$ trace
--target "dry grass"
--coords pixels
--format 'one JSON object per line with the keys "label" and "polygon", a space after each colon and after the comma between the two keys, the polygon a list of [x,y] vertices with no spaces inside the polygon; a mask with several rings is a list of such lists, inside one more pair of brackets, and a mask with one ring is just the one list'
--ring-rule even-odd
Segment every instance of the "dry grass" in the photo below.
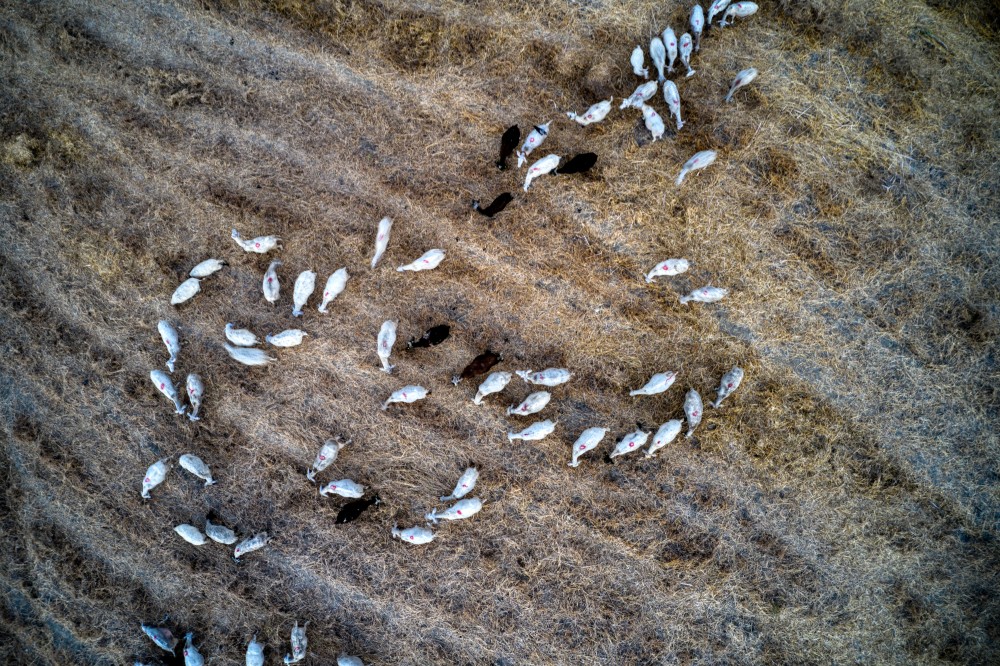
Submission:
{"label": "dry grass", "polygon": [[[648,146],[636,113],[614,112],[601,126],[580,128],[559,114],[635,88],[627,53],[686,10],[656,2],[403,2],[255,0],[114,4],[77,0],[0,8],[0,408],[3,412],[0,660],[6,663],[126,663],[155,654],[138,626],[169,614],[175,631],[193,630],[211,664],[240,664],[248,637],[258,632],[275,664],[294,620],[310,620],[311,663],[328,663],[342,649],[375,664],[996,663],[1000,658],[997,339],[1000,193],[1000,19],[988,3],[827,1],[763,3],[760,15],[704,37],[697,76],[680,83],[685,130]],[[707,417],[694,440],[673,444],[656,459],[605,464],[596,451],[576,471],[567,467],[568,443],[585,426],[607,422],[615,436],[674,417],[689,385],[712,398],[718,377],[735,363],[748,370],[743,389]],[[469,402],[474,382],[453,389],[447,379],[486,346],[505,353],[505,369],[566,366],[578,373],[544,412],[561,424],[543,443],[506,443],[503,409],[530,392],[519,382],[478,409]],[[325,276],[345,264],[354,277],[327,317],[310,308],[301,324],[313,337],[262,372],[236,367],[221,350],[221,331],[228,320],[264,333],[289,328],[293,275],[310,267]],[[524,196],[517,173],[498,174],[492,164],[502,129],[557,118],[546,151],[599,153],[598,167],[582,177],[542,178]],[[334,527],[338,501],[319,499],[302,474],[323,439],[339,433],[355,439],[333,470],[377,488],[386,503],[354,524]],[[415,550],[388,537],[393,520],[411,525],[446,492],[469,459],[481,465],[484,512],[470,522],[443,526],[435,543]],[[184,344],[177,375],[197,370],[208,385],[202,422],[177,418],[146,377],[167,358],[155,328],[161,317],[178,322]],[[244,535],[267,529],[276,540],[237,566],[225,548],[187,546],[170,529],[211,513]],[[269,258],[240,254],[228,237],[231,230],[282,235],[284,296],[277,310],[262,301],[259,282]],[[454,336],[438,348],[400,354],[392,378],[379,371],[373,342],[381,321],[398,317],[401,340],[447,322]],[[140,474],[156,458],[191,451],[208,460],[221,483],[208,489],[176,468],[148,503],[139,499]],[[192,303],[174,310],[168,296],[191,266],[210,255],[231,261]],[[683,377],[666,398],[629,400],[627,390],[667,367]],[[381,412],[379,402],[401,383],[424,383],[435,391],[425,403]],[[678,279],[645,286],[644,271],[666,256],[688,256],[694,268]],[[367,268],[376,223],[386,213],[397,220],[388,254],[377,270]],[[732,289],[717,306],[681,307],[676,295],[707,282]],[[449,251],[441,269],[416,276],[392,271],[432,246]],[[717,164],[673,188],[679,164],[706,147],[721,152]],[[467,206],[507,189],[517,194],[508,210],[490,221]],[[720,104],[734,72],[754,64],[763,74],[730,105]]]}

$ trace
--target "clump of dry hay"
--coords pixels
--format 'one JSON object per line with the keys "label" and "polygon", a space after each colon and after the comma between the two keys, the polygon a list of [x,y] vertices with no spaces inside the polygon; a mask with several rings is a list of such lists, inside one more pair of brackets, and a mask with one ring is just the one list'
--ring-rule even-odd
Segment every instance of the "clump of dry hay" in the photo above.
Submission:
{"label": "clump of dry hay", "polygon": [[[374,664],[997,662],[997,457],[998,203],[997,14],[987,3],[765,3],[755,18],[705,36],[695,76],[681,84],[684,130],[648,146],[637,114],[616,112],[595,128],[558,120],[544,148],[565,155],[592,149],[602,157],[583,178],[545,178],[493,220],[476,215],[467,202],[519,187],[519,173],[499,174],[492,165],[499,135],[510,122],[529,126],[634,88],[628,52],[687,11],[659,3],[246,1],[171,3],[46,2],[0,8],[0,49],[6,63],[0,95],[0,362],[3,418],[0,658],[6,663],[121,663],[154,651],[137,627],[169,612],[175,629],[195,629],[212,663],[235,663],[254,632],[278,655],[293,621],[310,619],[310,650],[327,660],[343,649]],[[451,389],[449,377],[486,346],[505,353],[505,369],[566,366],[577,374],[545,410],[561,428],[544,442],[507,444],[501,401],[474,408],[470,383]],[[689,385],[708,397],[733,363],[748,370],[743,388],[718,411],[710,410],[694,441],[672,444],[655,459],[602,464],[596,451],[576,471],[566,467],[571,439],[585,426],[608,422],[612,437],[674,417]],[[354,277],[325,318],[307,311],[308,342],[262,372],[236,367],[221,348],[228,320],[264,333],[289,327],[291,279],[305,268],[325,274],[346,264]],[[391,541],[388,526],[418,520],[471,459],[480,464],[484,512],[419,550]],[[338,433],[355,439],[334,469],[378,490],[384,502],[356,523],[335,528],[336,503],[320,500],[302,475],[321,441]],[[177,372],[199,371],[208,386],[202,422],[174,418],[145,376],[164,362],[156,321],[178,321],[184,344]],[[189,547],[171,529],[209,515],[246,535],[266,529],[276,540],[236,567],[227,549]],[[440,322],[453,325],[450,341],[403,357],[393,378],[378,370],[373,336],[387,318],[399,318],[401,340]],[[271,309],[258,292],[268,258],[238,254],[227,234],[232,229],[282,235],[286,299]],[[191,451],[211,464],[218,486],[173,474],[147,504],[138,499],[141,471],[160,456]],[[191,304],[172,311],[166,299],[191,266],[210,255],[231,260]],[[394,387],[427,381],[435,399],[385,414],[376,407]],[[390,270],[432,246],[447,248],[447,262],[419,279]],[[626,391],[666,368],[682,377],[663,399],[636,401]],[[398,220],[383,266],[367,271],[375,222],[386,213]],[[681,308],[677,295],[708,281],[733,290],[718,306]],[[647,287],[643,273],[666,255],[692,259],[691,273]],[[677,190],[671,182],[687,156],[711,147],[720,160]],[[722,105],[733,74],[752,64],[762,77]],[[502,396],[514,402],[531,391],[515,382]]]}

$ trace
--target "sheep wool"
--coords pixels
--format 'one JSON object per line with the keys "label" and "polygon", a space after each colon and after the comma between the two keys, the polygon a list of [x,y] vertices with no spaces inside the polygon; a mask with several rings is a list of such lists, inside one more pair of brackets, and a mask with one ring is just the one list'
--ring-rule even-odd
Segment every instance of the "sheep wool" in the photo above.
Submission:
{"label": "sheep wool", "polygon": [[630,396],[647,395],[653,395],[662,393],[669,389],[675,381],[677,376],[675,372],[667,372],[654,374],[642,388],[630,391]]}
{"label": "sheep wool", "polygon": [[264,547],[271,540],[266,532],[261,532],[250,538],[245,540],[238,544],[234,550],[234,559],[238,561],[240,557]]}
{"label": "sheep wool", "polygon": [[657,451],[674,440],[682,430],[682,421],[678,419],[668,421],[661,425],[655,434],[653,440],[645,454],[645,458],[655,457]]}
{"label": "sheep wool", "polygon": [[375,246],[375,251],[371,263],[371,268],[374,269],[384,254],[387,248],[393,223],[393,220],[387,216],[380,220],[377,230],[377,234]]}
{"label": "sheep wool", "polygon": [[171,305],[177,305],[187,301],[194,297],[200,290],[200,281],[196,278],[189,278],[178,286],[171,296]]}
{"label": "sheep wool", "polygon": [[193,633],[189,633],[185,635],[186,643],[183,652],[185,662],[185,666],[204,666],[205,661],[203,657],[193,644]]}
{"label": "sheep wool", "polygon": [[227,340],[237,346],[246,347],[250,347],[255,345],[259,342],[259,338],[253,333],[246,329],[236,329],[232,323],[227,323],[225,329],[225,336]]}
{"label": "sheep wool", "polygon": [[154,370],[150,372],[150,378],[156,387],[158,391],[174,403],[176,414],[184,414],[186,407],[181,404],[179,395],[168,375],[160,370]]}
{"label": "sheep wool", "polygon": [[190,277],[199,278],[204,278],[209,276],[220,270],[226,265],[227,265],[225,261],[213,258],[201,262],[192,269],[189,274]]}
{"label": "sheep wool", "polygon": [[637,430],[625,436],[616,446],[609,456],[611,459],[637,450],[645,444],[649,437],[650,433],[637,428]]}
{"label": "sheep wool", "polygon": [[257,637],[255,634],[247,647],[245,659],[246,666],[264,666],[265,661],[264,652],[264,644],[257,642]]}
{"label": "sheep wool", "polygon": [[308,642],[306,634],[306,629],[309,623],[308,621],[300,627],[296,621],[291,631],[290,641],[291,645],[291,654],[287,654],[284,658],[284,663],[289,664],[298,662],[305,658]]}
{"label": "sheep wool", "polygon": [[315,288],[316,273],[312,271],[306,270],[299,274],[294,284],[293,293],[293,316],[298,317],[302,316],[304,307]]}
{"label": "sheep wool", "polygon": [[607,432],[607,428],[599,427],[592,427],[584,430],[573,445],[572,454],[572,460],[567,464],[571,467],[578,467],[580,456],[596,448],[603,439]]}
{"label": "sheep wool", "polygon": [[254,348],[235,347],[227,344],[224,347],[231,358],[242,364],[249,366],[265,366],[277,359],[269,356],[262,350]]}
{"label": "sheep wool", "polygon": [[182,524],[175,527],[174,531],[190,544],[197,546],[203,545],[208,542],[205,536],[196,526],[188,524]]}
{"label": "sheep wool", "polygon": [[431,249],[426,252],[420,257],[409,264],[404,265],[397,268],[397,272],[409,271],[414,272],[436,269],[444,259],[446,255],[445,251],[441,249]]}
{"label": "sheep wool", "polygon": [[288,329],[274,335],[266,335],[265,340],[270,344],[276,347],[281,347],[285,348],[297,346],[309,335],[300,329]]}
{"label": "sheep wool", "polygon": [[556,424],[550,420],[546,420],[537,422],[517,433],[513,432],[508,432],[508,437],[509,441],[519,440],[530,441],[538,441],[543,439],[554,431]]}
{"label": "sheep wool", "polygon": [[647,283],[651,283],[654,278],[664,276],[675,276],[685,272],[689,269],[690,265],[687,259],[679,258],[681,259],[668,259],[660,262],[650,270],[645,279]]}
{"label": "sheep wool", "polygon": [[511,372],[499,371],[490,374],[480,385],[476,395],[473,399],[474,404],[480,405],[485,397],[491,394],[500,392],[508,385],[512,378]]}
{"label": "sheep wool", "polygon": [[686,438],[690,438],[701,421],[704,409],[701,397],[697,390],[690,389],[685,398],[684,404],[683,408],[688,421],[688,429],[686,434]]}
{"label": "sheep wool", "polygon": [[364,495],[365,487],[349,479],[342,479],[340,480],[332,481],[325,485],[320,487],[319,492],[321,496],[326,497],[332,494],[348,498],[360,498]]}
{"label": "sheep wool", "polygon": [[712,408],[719,408],[723,400],[738,389],[744,377],[744,371],[739,367],[734,367],[721,378],[717,398],[712,404]]}
{"label": "sheep wool", "polygon": [[430,394],[429,390],[421,386],[415,385],[408,385],[392,393],[385,403],[381,406],[383,411],[387,410],[389,405],[395,403],[412,403],[425,398]]}
{"label": "sheep wool", "polygon": [[331,465],[337,458],[341,449],[352,441],[351,440],[343,441],[339,437],[335,440],[326,440],[318,453],[310,469],[306,473],[307,478],[312,482],[315,482],[315,476]]}
{"label": "sheep wool", "polygon": [[263,278],[262,287],[263,293],[266,300],[273,305],[278,301],[280,293],[280,284],[276,270],[283,263],[279,260],[274,260],[269,265]]}
{"label": "sheep wool", "polygon": [[706,286],[690,292],[687,296],[680,297],[680,304],[686,304],[691,301],[705,303],[711,303],[716,302],[725,297],[728,293],[727,289],[710,286]]}
{"label": "sheep wool", "polygon": [[329,277],[324,288],[323,299],[318,308],[318,312],[326,313],[329,304],[341,294],[344,290],[349,277],[350,277],[346,268],[340,268],[332,274]]}
{"label": "sheep wool", "polygon": [[200,420],[198,414],[201,406],[204,393],[204,385],[199,375],[193,373],[188,375],[186,383],[186,390],[188,398],[192,408],[192,411],[188,413],[188,418],[192,421]]}
{"label": "sheep wool", "polygon": [[440,513],[435,509],[425,515],[425,519],[436,525],[441,520],[447,520],[451,521],[469,518],[479,512],[482,508],[483,504],[480,498],[470,498],[461,500],[451,507]]}
{"label": "sheep wool", "polygon": [[511,406],[507,410],[507,414],[510,415],[514,414],[522,416],[533,414],[542,410],[549,402],[551,398],[551,394],[546,391],[541,391],[530,394],[520,405]]}
{"label": "sheep wool", "polygon": [[539,372],[532,372],[531,370],[517,371],[515,373],[526,382],[532,384],[553,387],[567,382],[572,378],[572,374],[568,369],[562,368],[549,368]]}
{"label": "sheep wool", "polygon": [[252,253],[264,254],[277,247],[281,239],[275,235],[262,236],[247,240],[235,229],[232,228],[231,237],[245,252]]}
{"label": "sheep wool", "polygon": [[416,545],[426,544],[432,541],[435,537],[434,533],[429,529],[419,526],[400,530],[395,523],[391,532],[392,536],[406,542]]}
{"label": "sheep wool", "polygon": [[169,629],[160,627],[155,627],[143,624],[141,626],[144,633],[158,646],[162,649],[173,654],[176,646],[179,641],[172,633]]}
{"label": "sheep wool", "polygon": [[234,531],[222,525],[214,524],[210,520],[206,520],[205,533],[207,537],[218,543],[227,545],[231,545],[237,541],[237,537]]}
{"label": "sheep wool", "polygon": [[147,470],[143,480],[141,496],[145,499],[149,499],[151,490],[163,482],[169,469],[168,459],[164,458],[151,465]]}
{"label": "sheep wool", "polygon": [[197,456],[190,454],[185,454],[179,457],[179,465],[188,472],[200,479],[205,481],[205,486],[213,485],[217,483],[213,478],[210,470],[207,464]]}
{"label": "sheep wool", "polygon": [[468,467],[459,479],[451,495],[439,497],[440,501],[444,502],[461,498],[470,492],[475,486],[479,477],[479,471],[474,467]]}
{"label": "sheep wool", "polygon": [[167,320],[161,320],[158,324],[158,328],[161,338],[167,349],[170,356],[166,364],[170,373],[174,372],[175,364],[180,348],[179,336],[177,331]]}

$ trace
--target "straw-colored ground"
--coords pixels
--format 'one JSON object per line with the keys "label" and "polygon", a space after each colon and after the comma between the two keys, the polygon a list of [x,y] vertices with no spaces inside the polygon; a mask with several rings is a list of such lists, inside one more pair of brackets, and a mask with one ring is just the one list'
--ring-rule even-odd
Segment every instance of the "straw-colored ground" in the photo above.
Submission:
{"label": "straw-colored ground", "polygon": [[[163,619],[178,634],[191,630],[209,664],[237,664],[254,632],[267,643],[269,665],[284,655],[292,622],[309,620],[310,664],[328,664],[343,650],[374,664],[996,663],[1000,660],[998,370],[1000,223],[1000,15],[988,2],[760,1],[759,15],[705,35],[692,79],[678,79],[686,127],[651,145],[637,112],[616,109],[637,84],[627,55],[659,28],[682,25],[688,9],[664,2],[199,0],[192,2],[44,0],[0,5],[0,464],[0,662],[41,664],[164,663],[138,625]],[[486,346],[505,353],[504,370],[566,366],[576,374],[541,415],[559,420],[557,432],[540,443],[507,443],[504,409],[530,392],[519,379],[479,408],[469,402],[478,381],[453,387],[447,379]],[[696,432],[650,461],[636,456],[603,462],[613,438],[678,416],[688,387],[712,400],[720,375],[736,363],[748,371],[743,387]],[[553,132],[539,155],[597,151],[601,160],[589,175],[540,178],[525,196],[519,172],[500,173],[492,165],[503,128],[552,120]],[[378,490],[385,504],[351,525],[334,526],[338,499],[320,499],[303,474],[324,439],[340,434],[355,440],[322,480],[350,477]],[[389,538],[391,525],[420,523],[469,461],[479,463],[484,510],[472,520],[441,526],[431,545],[415,548]],[[175,378],[198,371],[208,384],[202,422],[178,418],[147,377],[167,359],[155,327],[162,317],[178,324],[184,344]],[[312,337],[265,370],[239,367],[222,350],[222,329],[229,320],[267,334],[300,324]],[[182,521],[202,524],[208,512],[244,535],[267,530],[273,543],[236,565],[230,547],[189,547],[171,529]],[[326,276],[345,265],[353,277],[329,314],[291,318],[291,281],[305,268]],[[234,226],[248,236],[275,233],[283,238],[282,299],[274,309],[260,295],[267,257],[244,254],[228,237]],[[209,489],[176,467],[147,503],[139,495],[142,474],[155,459],[189,451],[208,461],[220,482]],[[174,309],[169,295],[194,264],[212,255],[231,262],[192,302]],[[400,320],[395,374],[380,373],[373,343],[382,320]],[[584,427],[610,426],[607,443],[570,470],[568,445]],[[603,124],[581,129],[562,115],[614,94],[615,110]],[[451,323],[453,337],[437,348],[407,354],[401,341],[437,323]],[[673,255],[692,260],[690,273],[647,286],[642,276],[656,261]],[[720,151],[717,163],[676,189],[672,181],[688,156],[707,147]],[[425,402],[381,412],[380,401],[407,382],[434,390]],[[667,368],[681,377],[664,397],[633,399],[626,393]],[[368,269],[377,221],[385,214],[396,219],[389,251],[378,269]],[[732,290],[720,304],[680,306],[677,295],[708,282]],[[441,269],[416,275],[392,270],[436,246],[449,253]],[[510,190],[516,201],[492,221],[472,212],[468,203]],[[727,105],[720,103],[735,72],[753,64],[762,76]]]}

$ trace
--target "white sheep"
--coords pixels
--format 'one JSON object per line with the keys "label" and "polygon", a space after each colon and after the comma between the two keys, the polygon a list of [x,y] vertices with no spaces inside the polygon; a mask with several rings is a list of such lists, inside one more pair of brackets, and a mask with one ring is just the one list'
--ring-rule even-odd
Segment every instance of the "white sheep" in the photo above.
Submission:
{"label": "white sheep", "polygon": [[752,2],[737,2],[729,5],[726,10],[722,20],[718,27],[723,28],[727,25],[733,23],[732,19],[736,17],[745,18],[757,12],[759,8],[757,4]]}
{"label": "white sheep", "polygon": [[712,164],[716,160],[717,154],[715,150],[701,151],[692,156],[683,166],[681,171],[676,181],[676,186],[680,186],[688,173],[697,170],[702,169]]}
{"label": "white sheep", "polygon": [[664,70],[666,55],[665,47],[663,42],[659,36],[654,36],[650,42],[649,49],[650,57],[658,73],[658,81],[662,83],[665,79],[664,74]]}
{"label": "white sheep", "polygon": [[612,459],[617,457],[639,449],[645,444],[649,437],[650,433],[637,428],[637,430],[625,436],[616,446],[609,456]]}
{"label": "white sheep", "polygon": [[700,40],[703,33],[705,23],[703,10],[700,4],[696,4],[692,9],[690,16],[689,22],[695,41],[695,50],[696,52],[700,51]]}
{"label": "white sheep", "polygon": [[606,118],[612,107],[613,96],[612,98],[593,104],[587,111],[582,114],[577,114],[574,112],[567,112],[568,118],[575,121],[582,126],[597,123]]}
{"label": "white sheep", "polygon": [[287,664],[295,663],[305,658],[308,642],[306,634],[306,629],[309,623],[308,621],[300,627],[296,620],[291,631],[290,641],[291,645],[291,654],[287,654],[284,658],[284,663]]}
{"label": "white sheep", "polygon": [[262,288],[265,299],[273,305],[278,301],[280,293],[280,282],[276,270],[283,263],[279,260],[274,260],[269,265],[262,280]]}
{"label": "white sheep", "polygon": [[533,393],[526,397],[522,403],[518,405],[512,406],[507,409],[507,415],[515,414],[522,416],[533,414],[542,410],[549,402],[551,398],[551,394],[545,390]]}
{"label": "white sheep", "polygon": [[551,419],[537,422],[517,433],[513,432],[508,432],[508,437],[509,441],[519,440],[530,441],[537,441],[543,439],[554,431],[556,425]]}
{"label": "white sheep", "polygon": [[687,69],[686,78],[695,74],[697,71],[692,69],[690,63],[693,47],[693,41],[689,33],[685,33],[680,37],[679,44],[679,49],[681,60]]}
{"label": "white sheep", "polygon": [[242,364],[250,366],[265,366],[277,359],[269,356],[263,350],[252,348],[234,347],[228,344],[224,346],[230,357]]}
{"label": "white sheep", "polygon": [[561,157],[555,154],[550,154],[534,162],[527,172],[523,190],[527,192],[531,183],[534,179],[550,172],[557,168]]}
{"label": "white sheep", "polygon": [[686,304],[691,301],[703,303],[711,303],[719,301],[728,294],[728,290],[724,288],[713,287],[709,285],[695,290],[691,292],[687,295],[680,298],[680,304]]}
{"label": "white sheep", "polygon": [[257,237],[246,241],[237,230],[233,229],[231,233],[232,238],[244,251],[255,253],[264,254],[277,247],[280,240],[279,237],[272,235]]}
{"label": "white sheep", "polygon": [[213,478],[209,467],[204,461],[194,454],[183,454],[179,459],[178,464],[184,469],[205,482],[205,486],[215,485],[217,482]]}
{"label": "white sheep", "polygon": [[742,368],[738,367],[734,367],[721,378],[717,398],[712,404],[712,408],[719,408],[725,398],[734,392],[740,385],[744,376],[744,372]]}
{"label": "white sheep", "polygon": [[425,519],[436,525],[441,520],[447,520],[451,521],[469,518],[479,512],[482,508],[483,504],[480,498],[463,499],[441,513],[437,513],[436,509],[425,515]]}
{"label": "white sheep", "polygon": [[377,354],[382,366],[382,370],[388,374],[396,367],[388,362],[396,339],[397,329],[397,322],[390,320],[386,320],[381,327],[377,339]]}
{"label": "white sheep", "polygon": [[185,666],[204,666],[205,661],[204,658],[197,649],[192,645],[193,633],[189,633],[185,635],[186,644],[183,650],[184,660],[185,658]]}
{"label": "white sheep", "polygon": [[406,542],[416,545],[425,544],[431,542],[435,537],[434,533],[429,529],[420,526],[416,526],[405,529],[399,529],[397,524],[394,525],[391,532],[392,536]]}
{"label": "white sheep", "polygon": [[714,0],[709,7],[706,25],[711,25],[715,16],[719,15],[727,8],[731,1],[732,0]]}
{"label": "white sheep", "polygon": [[297,346],[301,343],[308,334],[300,329],[287,329],[274,335],[266,335],[265,340],[270,344],[276,347],[280,347],[285,348]]}
{"label": "white sheep", "polygon": [[642,104],[641,109],[645,126],[651,132],[653,142],[662,137],[665,132],[665,125],[662,118],[654,108],[646,104]]}
{"label": "white sheep", "polygon": [[189,278],[178,286],[171,296],[171,305],[177,305],[187,301],[194,297],[200,290],[200,280],[196,278]]}
{"label": "white sheep", "polygon": [[361,498],[365,492],[364,486],[348,479],[339,479],[341,480],[332,481],[325,485],[319,488],[319,494],[324,497],[333,494],[348,498]]}
{"label": "white sheep", "polygon": [[180,344],[178,332],[167,320],[161,320],[158,324],[158,328],[161,338],[171,356],[166,363],[168,370],[172,373],[175,368],[175,363],[180,350]]}
{"label": "white sheep", "polygon": [[480,405],[483,399],[488,395],[502,391],[508,385],[512,378],[511,372],[499,371],[490,374],[480,385],[476,395],[473,399],[474,404]]}
{"label": "white sheep", "polygon": [[632,94],[621,103],[620,109],[624,109],[630,107],[640,109],[643,103],[652,98],[658,89],[658,85],[656,81],[650,81],[639,85]]}
{"label": "white sheep", "polygon": [[188,413],[188,418],[192,421],[201,420],[198,415],[204,394],[205,388],[203,382],[198,374],[192,373],[188,375],[186,382],[186,392],[193,411]]}
{"label": "white sheep", "polygon": [[265,661],[264,652],[265,644],[257,642],[257,637],[255,633],[253,639],[248,643],[245,660],[246,666],[264,666]]}
{"label": "white sheep", "polygon": [[440,501],[444,502],[461,498],[472,490],[475,486],[479,477],[479,471],[474,467],[469,467],[464,472],[459,479],[451,495],[439,497]]}
{"label": "white sheep", "polygon": [[384,254],[387,248],[393,223],[393,220],[387,216],[380,220],[377,230],[377,236],[375,246],[375,251],[371,263],[371,267],[373,270]]}
{"label": "white sheep", "polygon": [[669,26],[662,32],[662,41],[665,47],[668,56],[667,65],[667,72],[672,73],[675,69],[674,65],[677,55],[677,39],[674,30]]}
{"label": "white sheep", "polygon": [[190,544],[197,546],[203,545],[208,542],[204,534],[195,526],[188,524],[182,524],[175,527],[174,531]]}
{"label": "white sheep", "polygon": [[653,440],[645,454],[646,458],[654,457],[659,449],[665,446],[674,440],[682,430],[682,421],[678,419],[668,421],[661,425],[655,434]]}
{"label": "white sheep", "polygon": [[758,71],[752,67],[741,71],[737,74],[725,99],[727,103],[730,101],[734,93],[740,88],[750,83],[758,77]]}
{"label": "white sheep", "polygon": [[169,376],[160,370],[152,370],[149,375],[151,380],[161,393],[174,403],[176,414],[184,414],[186,410],[185,406],[181,404],[180,397],[176,389]]}
{"label": "white sheep", "polygon": [[335,440],[326,440],[318,453],[310,469],[306,473],[308,480],[315,483],[315,475],[323,471],[333,463],[337,458],[341,449],[352,441],[351,440],[343,441],[339,437]]}
{"label": "white sheep", "polygon": [[645,79],[648,78],[648,69],[644,67],[644,53],[641,46],[637,45],[631,54],[630,59],[630,63],[635,74]]}
{"label": "white sheep", "polygon": [[677,376],[676,372],[667,372],[654,374],[642,388],[630,391],[629,396],[648,395],[653,395],[665,392],[674,384]]}
{"label": "white sheep", "polygon": [[168,463],[169,458],[164,458],[151,465],[147,470],[144,477],[141,496],[146,499],[150,498],[149,492],[164,481],[170,466]]}
{"label": "white sheep", "polygon": [[673,81],[665,81],[663,89],[665,102],[666,102],[671,113],[675,118],[678,131],[682,128],[684,124],[681,118],[680,98],[678,89],[676,85]]}
{"label": "white sheep", "polygon": [[226,545],[231,545],[237,541],[237,537],[234,531],[222,525],[212,523],[210,520],[206,519],[205,534],[214,541]]}
{"label": "white sheep", "polygon": [[526,382],[532,384],[553,387],[568,382],[573,376],[569,370],[564,368],[549,368],[539,372],[533,372],[530,370],[516,371],[516,374]]}
{"label": "white sheep", "polygon": [[648,272],[645,279],[647,283],[651,283],[655,277],[666,276],[675,276],[685,272],[689,269],[690,264],[687,259],[680,258],[678,259],[668,259],[660,262]]}
{"label": "white sheep", "polygon": [[342,654],[337,657],[336,666],[365,666],[363,661],[359,657]]}
{"label": "white sheep", "polygon": [[157,627],[141,624],[142,631],[158,646],[162,649],[173,654],[176,646],[179,641],[168,628]]}
{"label": "white sheep", "polygon": [[302,316],[304,307],[315,288],[316,273],[312,271],[306,270],[299,274],[294,284],[293,293],[293,316],[298,317]]}
{"label": "white sheep", "polygon": [[692,388],[686,395],[683,408],[688,421],[688,430],[685,436],[688,438],[692,437],[694,431],[700,423],[702,419],[704,409],[701,397],[697,390]]}
{"label": "white sheep", "polygon": [[431,249],[426,252],[420,257],[409,264],[403,265],[397,268],[397,272],[411,271],[413,272],[436,269],[444,259],[446,255],[445,251],[441,249]]}
{"label": "white sheep", "polygon": [[431,391],[419,385],[408,385],[392,393],[388,399],[383,403],[382,408],[383,411],[387,410],[389,405],[395,403],[411,403],[423,399],[432,392]]}
{"label": "white sheep", "polygon": [[246,347],[251,347],[259,343],[259,338],[248,329],[236,329],[232,323],[227,323],[225,327],[225,336],[227,340],[237,346]]}
{"label": "white sheep", "polygon": [[350,276],[346,268],[340,268],[328,277],[324,290],[322,302],[318,308],[319,312],[326,314],[328,305],[345,289],[347,281]]}
{"label": "white sheep", "polygon": [[584,430],[573,445],[571,462],[567,465],[571,467],[579,467],[579,457],[597,447],[607,433],[607,428],[599,427],[592,427]]}
{"label": "white sheep", "polygon": [[531,152],[542,144],[549,132],[551,121],[542,125],[534,126],[532,130],[525,139],[520,151],[517,152],[518,162],[519,169],[526,161]]}
{"label": "white sheep", "polygon": [[212,258],[201,262],[192,269],[189,274],[190,277],[199,278],[204,278],[210,276],[228,264],[225,261]]}
{"label": "white sheep", "polygon": [[270,536],[265,532],[261,532],[252,537],[245,540],[236,546],[234,550],[234,559],[238,561],[240,557],[262,548],[270,541]]}

